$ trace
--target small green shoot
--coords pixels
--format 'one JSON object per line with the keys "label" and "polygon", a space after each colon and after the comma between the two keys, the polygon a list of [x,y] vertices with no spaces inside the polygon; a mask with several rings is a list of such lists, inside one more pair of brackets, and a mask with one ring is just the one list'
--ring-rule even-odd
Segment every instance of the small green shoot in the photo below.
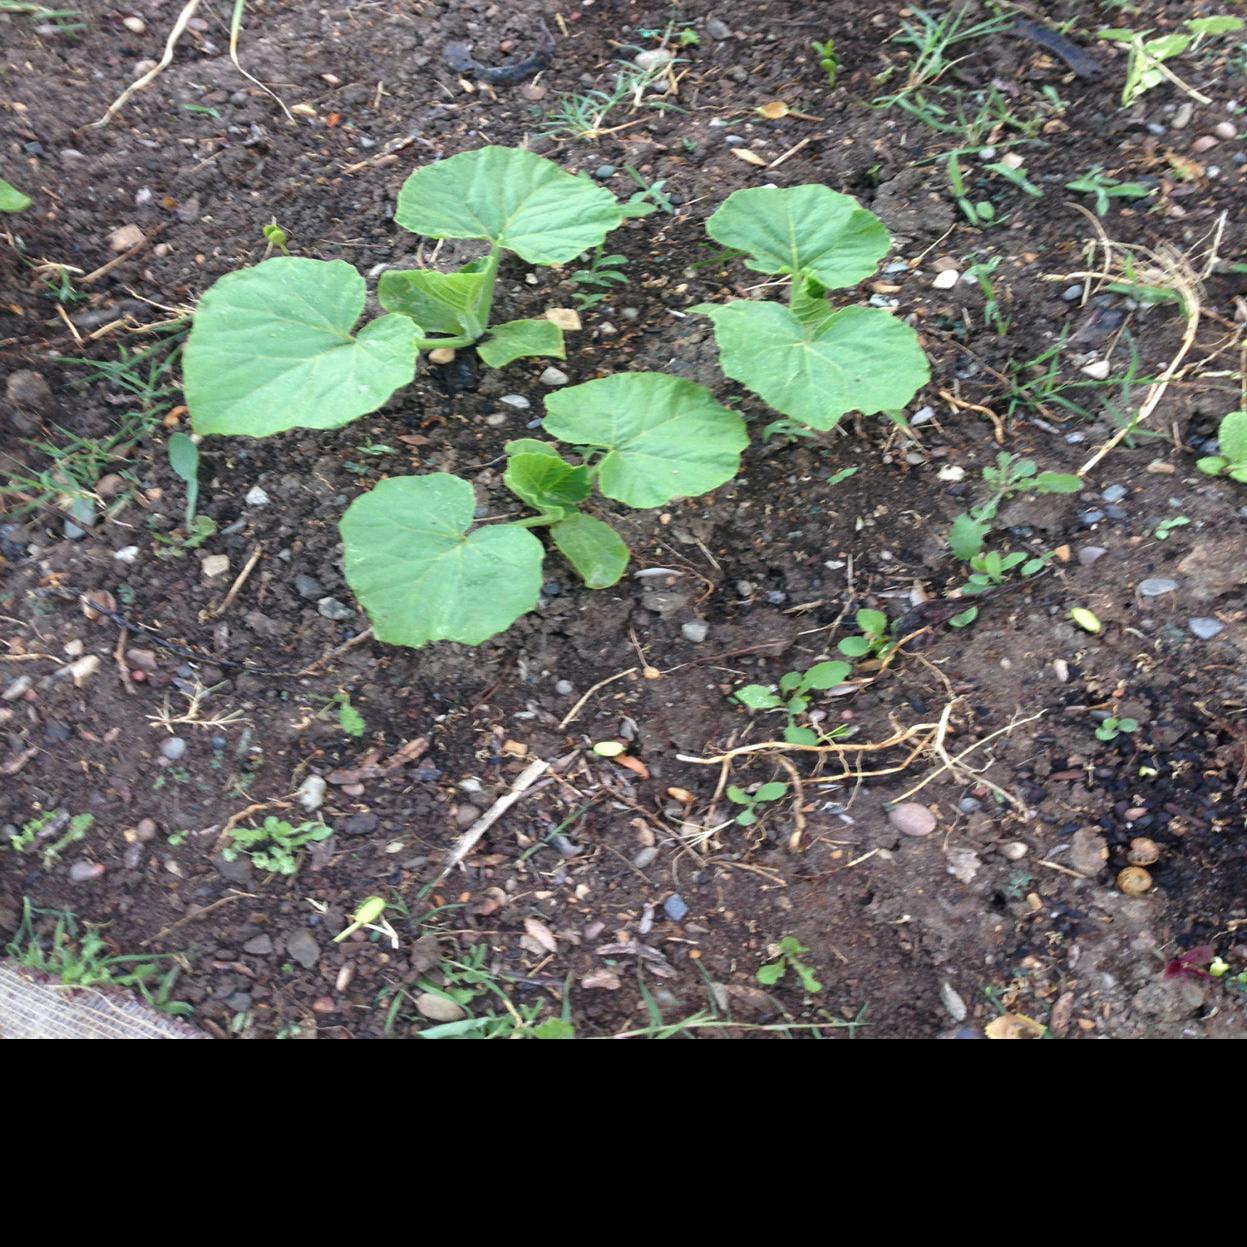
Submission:
{"label": "small green shoot", "polygon": [[999,451],[995,466],[983,468],[983,479],[992,492],[988,499],[955,519],[949,532],[949,546],[955,557],[967,561],[980,553],[1000,506],[1010,497],[1027,493],[1050,494],[1078,493],[1084,484],[1078,475],[1039,471],[1033,460],[1019,458]]}
{"label": "small green shoot", "polygon": [[1190,518],[1184,515],[1180,515],[1159,521],[1153,535],[1156,540],[1167,540],[1173,530],[1191,523]]}
{"label": "small green shoot", "polygon": [[263,226],[262,233],[266,241],[265,257],[268,257],[276,248],[284,257],[290,254],[288,247],[288,234],[282,227],[278,225],[275,218],[269,223]]}
{"label": "small green shoot", "polygon": [[982,228],[992,224],[996,219],[996,209],[989,200],[971,200],[965,181],[961,166],[956,153],[950,153],[947,159],[947,174],[953,197],[963,214],[972,225]]}
{"label": "small green shoot", "polygon": [[1097,728],[1095,732],[1096,739],[1106,742],[1114,741],[1119,735],[1133,733],[1137,731],[1139,727],[1138,721],[1130,717],[1120,718],[1109,716]]}
{"label": "small green shoot", "polygon": [[885,659],[895,648],[895,642],[890,639],[891,628],[885,612],[871,609],[861,609],[856,612],[855,623],[861,634],[842,638],[837,647],[840,653],[851,659],[870,657]]}
{"label": "small green shoot", "polygon": [[823,991],[823,986],[817,979],[812,968],[799,959],[808,953],[809,949],[800,944],[794,937],[785,937],[768,950],[773,960],[758,970],[756,976],[759,983],[767,987],[774,986],[785,977],[790,968],[798,978],[805,993],[814,994]]}
{"label": "small green shoot", "polygon": [[186,503],[184,517],[185,531],[189,534],[194,533],[199,491],[198,469],[199,465],[199,448],[191,435],[176,431],[169,438],[167,449],[168,459],[171,469],[186,485]]}
{"label": "small green shoot", "polygon": [[769,782],[759,786],[751,793],[735,785],[729,785],[727,789],[728,799],[734,804],[746,807],[734,819],[739,826],[750,826],[756,824],[759,819],[756,807],[781,800],[787,794],[788,784],[781,782]]}
{"label": "small green shoot", "polygon": [[811,47],[819,58],[819,67],[826,77],[828,88],[834,88],[840,64],[832,36],[823,41],[811,41]]}
{"label": "small green shoot", "polygon": [[0,212],[15,213],[24,211],[30,207],[32,203],[31,198],[0,177]]}
{"label": "small green shoot", "polygon": [[352,704],[350,696],[346,691],[339,691],[330,704],[338,706],[338,720],[340,728],[346,735],[356,738],[362,737],[365,733],[366,727],[365,721],[362,716]]}

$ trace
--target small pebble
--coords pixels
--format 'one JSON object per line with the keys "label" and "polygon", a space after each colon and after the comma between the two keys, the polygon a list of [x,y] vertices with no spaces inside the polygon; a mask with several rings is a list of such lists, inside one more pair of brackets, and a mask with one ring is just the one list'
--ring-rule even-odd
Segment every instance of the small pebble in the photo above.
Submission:
{"label": "small pebble", "polygon": [[254,956],[264,956],[272,954],[274,950],[273,942],[270,936],[266,934],[261,934],[247,941],[243,946],[243,952]]}
{"label": "small pebble", "polygon": [[170,761],[176,761],[182,758],[186,751],[187,744],[183,738],[175,736],[163,741],[159,748],[161,755]]}
{"label": "small pebble", "polygon": [[542,384],[551,387],[566,385],[569,379],[568,374],[557,368],[550,366],[543,371],[539,379]]}
{"label": "small pebble", "polygon": [[710,37],[716,40],[722,41],[731,37],[731,28],[724,22],[717,18],[711,18],[707,20],[705,27],[706,32]]}
{"label": "small pebble", "polygon": [[978,812],[982,807],[982,802],[973,797],[965,797],[960,800],[958,804],[959,810],[963,813],[970,814]]}
{"label": "small pebble", "polygon": [[1074,302],[1079,300],[1082,296],[1084,288],[1081,284],[1075,284],[1067,287],[1062,293],[1061,298],[1067,302]]}
{"label": "small pebble", "polygon": [[1080,513],[1078,517],[1080,522],[1087,526],[1091,526],[1104,520],[1106,517],[1103,511],[1096,509],[1089,509]]}
{"label": "small pebble", "polygon": [[1218,144],[1218,139],[1212,135],[1204,135],[1195,139],[1191,145],[1191,151],[1195,154],[1201,154],[1210,150]]}
{"label": "small pebble", "polygon": [[270,498],[266,491],[258,485],[254,485],[248,492],[245,497],[245,504],[251,507],[258,507],[270,504]]}
{"label": "small pebble", "polygon": [[524,410],[530,407],[530,402],[525,396],[517,394],[502,395],[499,402],[518,410]]}
{"label": "small pebble", "polygon": [[228,556],[221,554],[216,554],[205,557],[201,564],[203,576],[207,579],[214,579],[226,573],[230,566],[230,560]]}
{"label": "small pebble", "polygon": [[1018,841],[1009,841],[1004,843],[1000,846],[1001,852],[1006,859],[1012,861],[1016,861],[1026,856],[1028,852],[1028,847],[1025,843]]}
{"label": "small pebble", "polygon": [[1083,566],[1090,566],[1107,553],[1106,548],[1095,546],[1087,546],[1081,548],[1078,552],[1078,561]]}
{"label": "small pebble", "polygon": [[664,48],[643,50],[634,57],[634,63],[643,70],[648,72],[662,67],[674,60],[674,53]]}
{"label": "small pebble", "polygon": [[570,696],[574,691],[574,685],[568,680],[562,679],[556,682],[555,689],[556,693],[562,696]]}
{"label": "small pebble", "polygon": [[316,600],[324,595],[324,588],[320,581],[309,575],[300,573],[294,577],[294,587],[299,596],[308,600]]}
{"label": "small pebble", "polygon": [[138,546],[128,546],[122,548],[115,552],[113,556],[114,560],[126,564],[133,564],[137,558],[140,552]]}
{"label": "small pebble", "polygon": [[942,1003],[956,1022],[961,1022],[967,1017],[968,1009],[963,999],[949,983],[943,982],[940,988],[940,995]]}
{"label": "small pebble", "polygon": [[914,837],[922,837],[930,834],[935,830],[937,823],[935,816],[926,806],[916,802],[907,802],[896,806],[888,811],[888,818],[894,827],[903,834]]}
{"label": "small pebble", "polygon": [[146,30],[146,24],[143,19],[135,15],[123,17],[123,24],[126,29],[132,33],[137,34],[143,34]]}
{"label": "small pebble", "polygon": [[1224,631],[1225,626],[1217,619],[1210,617],[1196,617],[1189,620],[1188,625],[1192,633],[1201,640],[1211,640]]}
{"label": "small pebble", "polygon": [[72,863],[69,869],[69,876],[71,881],[77,883],[91,881],[98,878],[104,874],[107,869],[104,865],[83,860]]}
{"label": "small pebble", "polygon": [[609,164],[603,164],[598,167],[594,173],[595,178],[602,180],[608,179],[614,175],[616,171],[616,166]]}
{"label": "small pebble", "polygon": [[1123,486],[1119,484],[1115,484],[1108,487],[1103,491],[1102,496],[1105,502],[1110,503],[1115,503],[1119,502],[1127,496],[1128,490]]}
{"label": "small pebble", "polygon": [[1157,597],[1176,591],[1179,584],[1174,580],[1167,578],[1148,578],[1141,582],[1137,587],[1141,596],[1148,597]]}
{"label": "small pebble", "polygon": [[328,596],[319,600],[317,604],[317,610],[323,617],[336,621],[345,621],[355,618],[355,611],[351,608],[332,596]]}
{"label": "small pebble", "polygon": [[1184,101],[1178,108],[1171,122],[1172,128],[1178,130],[1185,129],[1190,123],[1193,113],[1193,104],[1189,101]]}
{"label": "small pebble", "polygon": [[955,269],[947,269],[937,273],[931,284],[933,289],[945,290],[950,289],[956,286],[960,278],[959,272]]}
{"label": "small pebble", "polygon": [[656,846],[649,846],[640,850],[633,859],[633,865],[640,869],[644,869],[648,867],[656,860],[659,851]]}
{"label": "small pebble", "polygon": [[306,811],[312,812],[318,809],[324,802],[327,789],[327,783],[323,777],[314,774],[306,777],[295,794],[296,798]]}
{"label": "small pebble", "polygon": [[679,894],[672,894],[663,904],[664,911],[669,920],[676,923],[682,922],[690,910]]}
{"label": "small pebble", "polygon": [[1219,139],[1228,141],[1234,139],[1237,135],[1236,127],[1230,121],[1224,121],[1217,124],[1213,129],[1213,134]]}
{"label": "small pebble", "polygon": [[682,625],[682,633],[685,639],[695,644],[699,644],[705,640],[708,634],[708,624],[703,621],[691,621]]}

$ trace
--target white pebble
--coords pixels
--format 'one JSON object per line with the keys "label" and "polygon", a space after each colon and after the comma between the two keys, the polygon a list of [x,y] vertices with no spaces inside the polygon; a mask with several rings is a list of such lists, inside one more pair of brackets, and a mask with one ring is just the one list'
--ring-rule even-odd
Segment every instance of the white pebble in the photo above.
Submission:
{"label": "white pebble", "polygon": [[221,576],[229,570],[230,562],[229,557],[221,554],[208,555],[202,562],[202,574],[207,579],[212,579]]}
{"label": "white pebble", "polygon": [[323,777],[313,774],[305,779],[296,793],[296,798],[306,811],[312,812],[318,809],[323,804],[327,789],[327,783]]}
{"label": "white pebble", "polygon": [[140,17],[133,15],[123,18],[123,24],[126,29],[135,34],[143,34],[146,30],[146,22]]}
{"label": "white pebble", "polygon": [[945,269],[936,275],[931,284],[934,289],[946,290],[955,287],[960,279],[960,274],[958,270],[954,269]]}
{"label": "white pebble", "polygon": [[1096,360],[1081,369],[1084,374],[1095,380],[1103,380],[1107,378],[1110,372],[1111,366],[1109,360]]}
{"label": "white pebble", "polygon": [[139,547],[136,545],[131,545],[118,550],[114,554],[114,560],[127,564],[133,564],[139,555]]}
{"label": "white pebble", "polygon": [[246,506],[255,507],[260,507],[270,504],[270,498],[266,491],[257,484],[250,489],[245,497]]}
{"label": "white pebble", "polygon": [[539,379],[542,384],[552,387],[561,386],[567,384],[569,378],[567,374],[561,370],[552,366],[546,368],[541,375]]}

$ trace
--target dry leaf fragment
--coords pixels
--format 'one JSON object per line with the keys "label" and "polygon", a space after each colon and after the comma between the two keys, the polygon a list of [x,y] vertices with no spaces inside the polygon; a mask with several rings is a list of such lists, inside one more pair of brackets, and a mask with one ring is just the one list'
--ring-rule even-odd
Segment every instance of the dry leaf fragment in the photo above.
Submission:
{"label": "dry leaf fragment", "polygon": [[790,110],[785,102],[778,100],[772,100],[759,106],[754,110],[765,119],[773,120],[782,118],[788,115]]}
{"label": "dry leaf fragment", "polygon": [[615,764],[634,772],[642,779],[650,779],[650,773],[647,767],[641,760],[629,755],[623,755],[613,759]]}
{"label": "dry leaf fragment", "polygon": [[548,309],[545,314],[545,318],[553,323],[563,331],[572,332],[580,330],[582,326],[581,319],[576,309],[557,307]]}
{"label": "dry leaf fragment", "polygon": [[1044,1025],[1024,1015],[1007,1013],[996,1018],[985,1027],[986,1038],[995,1040],[1036,1039],[1044,1037],[1045,1031]]}
{"label": "dry leaf fragment", "polygon": [[750,150],[745,148],[731,148],[732,154],[742,161],[756,166],[765,167],[768,162]]}
{"label": "dry leaf fragment", "polygon": [[546,925],[534,918],[526,917],[524,921],[524,927],[527,934],[549,953],[556,953],[558,948],[555,936]]}

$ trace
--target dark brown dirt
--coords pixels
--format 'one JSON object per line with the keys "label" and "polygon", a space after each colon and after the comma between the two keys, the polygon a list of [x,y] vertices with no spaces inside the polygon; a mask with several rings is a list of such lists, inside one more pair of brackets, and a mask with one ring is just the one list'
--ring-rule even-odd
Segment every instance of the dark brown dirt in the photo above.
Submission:
{"label": "dark brown dirt", "polygon": [[[262,226],[275,216],[300,254],[403,267],[420,243],[389,220],[398,186],[418,164],[489,142],[530,144],[573,170],[617,167],[607,185],[627,196],[626,164],[665,184],[675,210],[628,224],[609,244],[628,257],[629,284],[589,311],[565,368],[574,382],[623,368],[658,368],[703,382],[749,417],[755,438],[737,481],[661,514],[614,515],[634,551],[628,579],[591,595],[554,558],[542,607],[486,646],[404,651],[351,642],[367,621],[319,614],[319,595],[348,603],[335,522],[348,501],[384,475],[446,469],[473,478],[483,502],[501,502],[500,447],[541,412],[540,362],[518,363],[451,400],[428,374],[383,410],[338,432],[203,444],[202,506],[218,533],[179,558],[153,539],[181,523],[184,492],[165,464],[164,425],[111,464],[96,527],[70,542],[54,504],[14,515],[0,571],[0,693],[31,677],[0,705],[0,821],[15,829],[45,810],[94,813],[95,826],[54,865],[0,847],[0,934],[11,928],[22,896],[104,925],[117,950],[178,953],[196,1022],[218,1035],[378,1037],[428,1026],[411,1004],[443,960],[480,957],[517,1009],[558,1017],[567,994],[578,1035],[607,1035],[696,1014],[831,1036],[930,1038],[1020,1011],[1064,1037],[1242,1034],[1239,998],[1225,985],[1160,973],[1182,948],[1211,943],[1236,973],[1247,968],[1244,849],[1246,490],[1195,471],[1197,449],[1238,401],[1244,277],[1242,138],[1192,151],[1247,93],[1244,49],[1182,62],[1191,82],[1215,100],[1174,128],[1184,96],[1169,84],[1120,110],[1124,55],[1086,32],[1120,16],[1059,3],[1105,68],[1090,82],[1008,33],[973,42],[947,78],[972,108],[990,87],[1034,132],[987,124],[974,143],[1020,154],[1044,198],[1029,198],[963,156],[975,198],[992,197],[1002,223],[973,230],[954,207],[942,158],[957,138],[869,102],[904,78],[897,5],[839,3],[817,22],[797,0],[680,5],[701,42],[684,52],[678,111],[620,112],[599,143],[533,137],[554,96],[599,84],[672,16],[660,3],[547,4],[326,6],[256,2],[248,5],[243,62],[300,113],[295,125],[232,67],[215,17],[192,29],[169,69],[107,128],[86,129],[164,40],[169,6],[134,4],[149,29],[135,36],[112,7],[90,4],[80,37],[40,34],[35,21],[3,18],[2,172],[37,198],[0,251],[0,345],[6,372],[34,368],[50,382],[52,410],[0,413],[4,476],[48,464],[32,440],[106,436],[134,399],[59,357],[109,359],[152,340],[119,327],[80,344],[34,266],[47,260],[90,273],[111,259],[112,231],[137,224],[153,242],[62,307],[82,339],[126,315],[132,328],[189,305],[217,276],[263,256]],[[1204,257],[1218,240],[1196,344],[1149,425],[1089,474],[1084,494],[1008,503],[993,544],[1059,554],[1047,576],[984,605],[979,621],[893,663],[857,695],[822,707],[869,743],[948,714],[950,753],[998,735],[916,793],[940,819],[936,835],[901,836],[886,809],[941,765],[897,747],[847,761],[894,774],[862,779],[792,754],[804,778],[804,837],[793,853],[791,801],[746,832],[715,792],[721,769],[694,763],[779,729],[734,707],[727,694],[830,655],[856,608],[878,606],[896,616],[963,583],[945,542],[951,519],[984,496],[979,472],[1002,450],[1075,472],[1175,354],[1185,325],[1173,307],[1139,308],[1112,294],[1065,302],[1071,273],[1099,264],[1095,231],[1063,184],[1094,166],[1157,187],[1147,201],[1116,201],[1102,224],[1112,239]],[[825,181],[881,214],[908,266],[861,289],[914,317],[932,357],[934,382],[909,410],[933,409],[911,438],[872,418],[813,441],[762,438],[770,414],[720,376],[707,323],[684,309],[753,285],[707,246],[701,223],[733,188]],[[355,788],[333,783],[320,814],[336,832],[288,879],[226,865],[213,852],[227,819],[421,736],[428,754]],[[554,64],[534,85],[469,91],[442,59],[447,42],[468,40],[486,64],[526,52],[540,15],[559,39]],[[1080,351],[1107,354],[1115,384],[1011,405],[1013,369],[1052,345],[1070,333],[1061,381],[1086,385]],[[517,803],[446,882],[432,885],[455,837],[535,758],[564,761],[559,776]],[[510,265],[499,287],[500,312],[520,317],[573,300],[568,274]],[[770,945],[791,934],[805,944],[824,991],[806,997],[791,973],[770,993],[755,981]],[[376,892],[393,900],[401,944],[330,942],[358,901]],[[85,619],[78,598],[107,590],[130,618],[204,657],[196,662],[131,633],[116,664],[117,626]],[[932,288],[936,265],[993,259],[1004,334],[988,323],[979,287]],[[1129,899],[1113,883],[1137,835],[1157,841],[1156,891]],[[211,687],[198,723],[175,728],[187,751],[172,763],[158,749],[197,683]],[[829,92],[807,43],[831,34],[844,68]],[[736,762],[733,783],[789,778],[771,754]],[[595,757],[588,746],[620,736],[647,776]],[[342,691],[364,717],[366,736],[345,737],[330,703]],[[1137,717],[1136,734],[1097,742],[1097,714]],[[1192,6],[1153,4],[1139,28],[1175,26]],[[53,673],[77,652],[101,659],[81,685]],[[257,548],[261,558],[235,601],[217,613],[230,581]],[[1091,608],[1105,625],[1094,639],[1067,621],[1072,606]],[[775,98],[808,117],[763,121],[751,110]],[[306,967],[285,949],[302,930],[320,950]],[[1190,617],[1215,617],[1225,629],[1208,642],[1191,635]],[[1146,599],[1139,583],[1172,576],[1176,591]],[[205,580],[206,554],[229,556],[230,574]],[[102,865],[98,879],[71,883],[72,863]],[[1191,521],[1158,541],[1157,524],[1180,513]],[[710,624],[701,645],[681,633],[694,619]],[[470,1008],[507,1015],[484,989]],[[498,405],[500,394],[527,395],[527,412]],[[301,597],[295,576],[314,576],[322,590]]]}

